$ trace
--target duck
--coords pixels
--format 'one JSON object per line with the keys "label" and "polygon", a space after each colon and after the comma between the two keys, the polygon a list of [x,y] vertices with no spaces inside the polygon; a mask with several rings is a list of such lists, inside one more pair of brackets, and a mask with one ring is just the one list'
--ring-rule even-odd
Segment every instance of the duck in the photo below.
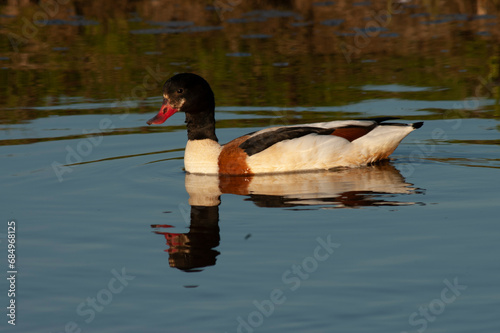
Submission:
{"label": "duck", "polygon": [[163,86],[163,101],[159,111],[155,116],[147,121],[148,125],[161,124],[178,112],[184,112],[188,140],[185,148],[184,161],[184,168],[187,173],[212,175],[253,175],[327,170],[343,167],[358,167],[371,164],[388,159],[399,144],[410,132],[421,127],[424,122],[406,123],[386,122],[394,117],[352,120],[338,120],[297,125],[268,127],[239,137],[223,145],[219,143],[215,131],[216,127],[215,114],[215,97],[209,83],[199,75],[192,73],[179,73],[168,79]]}

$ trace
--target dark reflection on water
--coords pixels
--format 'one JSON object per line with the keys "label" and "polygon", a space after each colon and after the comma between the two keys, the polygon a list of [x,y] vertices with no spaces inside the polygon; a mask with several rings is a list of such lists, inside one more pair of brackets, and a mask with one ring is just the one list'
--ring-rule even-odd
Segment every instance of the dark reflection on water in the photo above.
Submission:
{"label": "dark reflection on water", "polygon": [[154,233],[164,235],[166,243],[170,248],[165,251],[169,253],[169,265],[184,271],[190,272],[199,271],[199,268],[215,265],[216,257],[221,253],[214,249],[219,246],[220,238],[218,222],[219,222],[219,206],[191,206],[189,233],[170,233],[162,230],[173,227],[168,225],[152,225],[151,228],[158,229]]}
{"label": "dark reflection on water", "polygon": [[352,208],[383,206],[425,205],[421,202],[401,200],[403,196],[422,193],[423,191],[406,182],[404,178],[391,162],[385,161],[370,166],[318,172],[245,176],[219,176],[186,174],[185,185],[189,195],[190,213],[190,224],[188,233],[173,233],[167,231],[172,225],[152,225],[156,233],[164,235],[168,249],[170,266],[189,272],[198,271],[203,267],[215,265],[217,256],[221,253],[214,249],[219,246],[220,238],[219,231],[219,208],[222,194],[233,194],[247,196],[246,201],[251,201],[260,207],[272,207],[301,209]]}

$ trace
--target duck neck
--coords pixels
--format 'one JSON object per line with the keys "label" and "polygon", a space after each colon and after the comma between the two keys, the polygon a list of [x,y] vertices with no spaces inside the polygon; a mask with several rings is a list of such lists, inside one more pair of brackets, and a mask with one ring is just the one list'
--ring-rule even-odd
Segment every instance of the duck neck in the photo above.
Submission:
{"label": "duck neck", "polygon": [[218,143],[218,139],[215,133],[215,124],[214,109],[210,110],[205,110],[204,112],[190,113],[186,113],[186,120],[188,136],[188,140],[198,140],[211,139]]}

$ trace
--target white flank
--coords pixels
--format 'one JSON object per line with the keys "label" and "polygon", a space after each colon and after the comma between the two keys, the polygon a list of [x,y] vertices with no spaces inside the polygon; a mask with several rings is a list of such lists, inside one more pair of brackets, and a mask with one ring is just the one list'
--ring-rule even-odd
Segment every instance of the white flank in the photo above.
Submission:
{"label": "white flank", "polygon": [[[315,170],[325,170],[337,167],[353,167],[368,164],[388,157],[397,147],[400,142],[405,137],[414,129],[411,125],[407,126],[401,126],[381,125],[362,137],[352,142],[337,136],[311,134],[298,138],[280,142],[259,153],[250,156],[246,161],[253,173],[289,172]],[[308,124],[302,126],[311,126],[328,128],[334,126],[361,125],[370,125],[372,121],[336,121],[335,122]]]}
{"label": "white flank", "polygon": [[247,158],[247,163],[253,173],[263,173],[286,172],[328,169],[341,165],[345,165],[343,159],[347,152],[350,142],[347,140],[336,136],[324,135],[310,134],[299,138],[281,141],[261,152],[253,155]]}
{"label": "white flank", "polygon": [[405,126],[400,126],[382,125],[377,127],[367,134],[352,142],[351,145],[351,152],[349,152],[351,163],[358,164],[356,165],[366,164],[387,158],[398,146],[401,141],[411,132],[415,129],[411,125]]}

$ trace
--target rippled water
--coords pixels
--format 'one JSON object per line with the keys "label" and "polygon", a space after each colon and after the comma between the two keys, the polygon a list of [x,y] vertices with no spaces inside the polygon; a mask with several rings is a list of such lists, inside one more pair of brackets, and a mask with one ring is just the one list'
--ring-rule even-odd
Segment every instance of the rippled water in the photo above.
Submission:
{"label": "rippled water", "polygon": [[[166,8],[117,9],[117,17],[103,18],[99,7],[68,7],[68,13],[55,16],[15,53],[10,43],[1,45],[1,83],[7,93],[0,95],[0,145],[3,231],[0,245],[7,258],[7,221],[17,221],[17,329],[26,332],[102,331],[111,332],[368,332],[493,332],[498,329],[499,281],[499,168],[498,11],[494,8],[434,8],[419,2],[406,5],[405,12],[348,61],[336,45],[354,43],[352,27],[364,28],[371,11],[386,8],[376,2],[325,2],[308,3],[309,7],[250,8],[248,3],[226,8],[177,6],[177,17],[157,18]],[[386,163],[360,168],[301,174],[231,178],[186,175],[183,171],[183,153],[186,137],[183,115],[178,113],[161,126],[149,127],[145,123],[161,106],[160,83],[173,72],[194,71],[206,77],[216,91],[218,136],[222,143],[265,126],[394,115],[407,122],[424,121],[424,126],[409,135]],[[23,17],[32,18],[38,7],[3,7],[2,24],[21,36]],[[5,281],[0,285],[5,306],[9,287]],[[347,17],[343,20],[336,8],[343,8]],[[1,327],[10,327],[5,315]]]}

